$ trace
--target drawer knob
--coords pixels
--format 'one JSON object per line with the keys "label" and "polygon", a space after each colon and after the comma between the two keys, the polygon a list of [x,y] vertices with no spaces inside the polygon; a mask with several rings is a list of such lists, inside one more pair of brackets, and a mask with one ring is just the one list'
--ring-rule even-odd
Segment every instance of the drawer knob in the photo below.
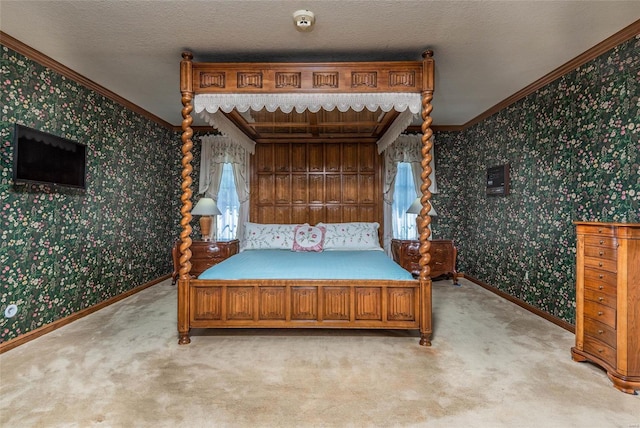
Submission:
{"label": "drawer knob", "polygon": [[598,297],[598,301],[601,302],[604,300],[603,297]]}
{"label": "drawer knob", "polygon": [[599,255],[602,256],[603,256],[604,252],[603,254],[603,251],[599,251]]}
{"label": "drawer knob", "polygon": [[599,316],[603,315],[603,312],[602,311],[598,311],[597,315]]}
{"label": "drawer knob", "polygon": [[600,240],[599,242],[601,245],[604,244],[604,240]]}
{"label": "drawer knob", "polygon": [[603,279],[604,275],[603,274],[599,274],[599,278],[602,279]]}
{"label": "drawer knob", "polygon": [[598,330],[597,333],[601,335],[602,334],[605,332],[602,330]]}
{"label": "drawer knob", "polygon": [[599,228],[598,231],[598,233],[602,233],[603,229],[601,228]]}
{"label": "drawer knob", "polygon": [[603,353],[604,351],[604,349],[600,348],[602,349],[598,349],[599,354],[600,353]]}
{"label": "drawer knob", "polygon": [[603,284],[602,286],[601,284],[598,288],[599,290],[603,290],[604,288]]}
{"label": "drawer knob", "polygon": [[601,262],[599,262],[599,267],[602,267],[603,265],[603,263]]}

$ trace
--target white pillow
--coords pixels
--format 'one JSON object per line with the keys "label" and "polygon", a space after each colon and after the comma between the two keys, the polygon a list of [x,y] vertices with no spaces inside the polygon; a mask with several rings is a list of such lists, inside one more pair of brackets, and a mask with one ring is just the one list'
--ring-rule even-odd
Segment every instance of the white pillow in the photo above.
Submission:
{"label": "white pillow", "polygon": [[243,237],[240,244],[240,251],[256,249],[280,249],[291,250],[293,245],[294,237],[294,230],[297,224],[264,224],[245,222]]}
{"label": "white pillow", "polygon": [[376,222],[351,222],[349,223],[318,223],[317,226],[323,226],[326,228],[323,251],[342,250],[382,250],[380,245],[378,231],[380,225]]}

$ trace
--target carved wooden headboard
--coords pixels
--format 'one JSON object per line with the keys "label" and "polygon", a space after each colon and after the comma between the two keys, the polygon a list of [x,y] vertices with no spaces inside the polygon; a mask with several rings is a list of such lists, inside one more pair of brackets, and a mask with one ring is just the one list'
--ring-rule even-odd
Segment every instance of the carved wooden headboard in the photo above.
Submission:
{"label": "carved wooden headboard", "polygon": [[250,220],[259,223],[307,223],[314,224],[321,222],[335,223],[356,221],[377,222],[382,226],[382,193],[381,189],[382,167],[382,156],[377,153],[375,143],[350,143],[329,142],[325,143],[294,143],[256,144],[256,154],[252,157],[251,197]]}

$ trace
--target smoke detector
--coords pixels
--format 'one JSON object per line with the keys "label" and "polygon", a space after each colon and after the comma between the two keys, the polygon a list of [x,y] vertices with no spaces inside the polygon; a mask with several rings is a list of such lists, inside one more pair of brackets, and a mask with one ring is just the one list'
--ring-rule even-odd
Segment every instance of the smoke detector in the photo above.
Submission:
{"label": "smoke detector", "polygon": [[293,13],[293,19],[297,30],[303,32],[307,32],[311,31],[315,22],[315,17],[314,13],[308,10],[298,10]]}

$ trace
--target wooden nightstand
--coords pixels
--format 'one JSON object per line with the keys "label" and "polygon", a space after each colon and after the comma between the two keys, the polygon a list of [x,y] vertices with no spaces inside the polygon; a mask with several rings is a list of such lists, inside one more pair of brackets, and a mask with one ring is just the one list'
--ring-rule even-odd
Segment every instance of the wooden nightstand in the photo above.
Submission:
{"label": "wooden nightstand", "polygon": [[[231,240],[229,241],[219,241],[215,242],[207,241],[193,241],[190,249],[192,253],[190,275],[196,277],[210,267],[221,262],[231,256],[238,253],[239,249],[239,240]],[[174,271],[172,277],[172,284],[175,284],[179,275],[179,245],[180,241],[177,241],[172,250],[173,261],[174,265]]]}
{"label": "wooden nightstand", "polygon": [[[457,249],[454,245],[452,240],[432,240],[430,250],[431,259],[429,265],[431,278],[435,278],[443,275],[452,276],[454,285],[458,285],[456,267]],[[393,239],[391,243],[391,247],[394,260],[405,269],[410,272],[415,276],[419,276],[420,270],[419,261],[420,257],[418,240],[407,240]]]}

